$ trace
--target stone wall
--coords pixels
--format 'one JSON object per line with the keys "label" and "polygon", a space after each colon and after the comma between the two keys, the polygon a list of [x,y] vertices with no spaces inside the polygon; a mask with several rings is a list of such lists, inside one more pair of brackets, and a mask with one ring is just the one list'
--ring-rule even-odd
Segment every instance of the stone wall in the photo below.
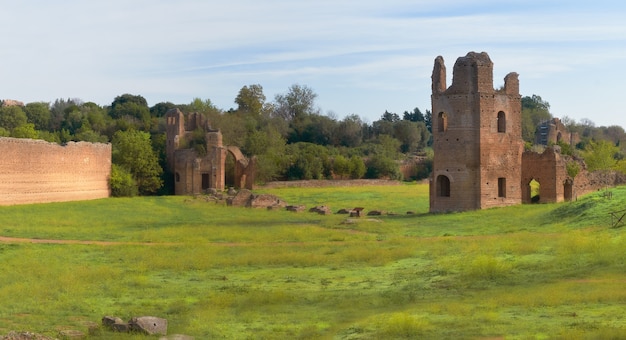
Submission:
{"label": "stone wall", "polygon": [[111,173],[111,144],[76,142],[71,142],[64,146],[39,140],[7,138],[0,138],[0,153],[2,157],[0,161],[0,205],[6,205],[84,200],[109,197],[110,193],[108,181]]}

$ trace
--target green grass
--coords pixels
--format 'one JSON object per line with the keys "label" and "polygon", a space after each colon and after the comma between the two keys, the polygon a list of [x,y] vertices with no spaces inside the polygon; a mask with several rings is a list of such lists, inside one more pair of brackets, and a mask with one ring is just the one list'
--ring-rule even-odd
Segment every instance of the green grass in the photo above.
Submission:
{"label": "green grass", "polygon": [[[428,185],[406,184],[396,186],[348,188],[290,188],[263,190],[277,195],[292,204],[329,205],[333,211],[360,206],[368,210],[382,210],[398,214],[346,224],[347,215],[323,215],[228,207],[185,197],[158,197],[0,207],[0,236],[22,238],[114,242],[109,244],[44,244],[0,242],[0,335],[13,330],[27,330],[54,336],[62,329],[86,330],[88,322],[98,322],[103,315],[121,316],[156,315],[169,319],[169,332],[188,334],[200,339],[210,338],[249,339],[299,338],[303,339],[476,338],[503,337],[509,339],[621,339],[626,332],[623,309],[626,298],[626,228],[610,228],[610,213],[626,206],[626,187],[615,188],[611,200],[596,192],[571,203],[527,205],[451,214],[428,214]],[[100,332],[91,339],[128,338],[133,336]]]}

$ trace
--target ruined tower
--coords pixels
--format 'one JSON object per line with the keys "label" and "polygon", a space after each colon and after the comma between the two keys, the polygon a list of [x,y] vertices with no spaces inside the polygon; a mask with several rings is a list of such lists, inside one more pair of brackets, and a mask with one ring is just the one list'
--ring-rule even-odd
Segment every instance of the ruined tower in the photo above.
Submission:
{"label": "ruined tower", "polygon": [[503,87],[496,90],[493,86],[493,64],[487,53],[470,52],[464,57],[458,58],[454,66],[452,83],[450,87],[446,87],[446,69],[441,55],[435,59],[432,77],[432,125],[434,156],[433,169],[430,181],[430,212],[460,211],[520,204],[522,195],[520,187],[523,145],[521,134],[521,97],[519,93],[518,73],[509,73],[505,78]]}

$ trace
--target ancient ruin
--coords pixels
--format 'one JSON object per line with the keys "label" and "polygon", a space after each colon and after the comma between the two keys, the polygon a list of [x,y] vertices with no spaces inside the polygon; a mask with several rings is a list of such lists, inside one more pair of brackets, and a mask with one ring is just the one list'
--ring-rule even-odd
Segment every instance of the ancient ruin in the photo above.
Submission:
{"label": "ancient ruin", "polygon": [[[470,52],[464,57],[458,58],[454,66],[452,86],[446,87],[446,69],[441,55],[435,59],[432,77],[432,124],[434,156],[432,173],[430,179],[430,212],[462,211],[534,202],[531,196],[531,182],[536,181],[541,194],[535,197],[537,202],[560,202],[575,199],[577,195],[598,189],[604,183],[616,183],[621,179],[597,179],[585,169],[584,162],[560,154],[560,147],[550,147],[541,153],[530,151],[524,152],[521,131],[521,97],[519,93],[518,73],[509,73],[504,79],[504,86],[496,90],[493,85],[493,64],[487,53]],[[550,145],[563,140],[571,145],[577,143],[577,135],[569,133],[557,118],[549,121],[538,133],[542,144]],[[574,163],[580,171],[575,174],[568,173],[568,165]]]}
{"label": "ancient ruin", "polygon": [[198,113],[191,113],[187,117],[178,109],[171,109],[166,114],[166,148],[168,167],[174,177],[175,195],[189,195],[205,193],[211,190],[225,190],[226,160],[229,153],[234,159],[234,187],[252,189],[254,181],[254,159],[249,159],[244,156],[238,147],[232,146],[223,146],[222,141],[222,135],[219,129],[212,129],[205,117]]}
{"label": "ancient ruin", "polygon": [[580,142],[580,138],[578,133],[569,131],[561,121],[559,118],[552,118],[552,119],[541,122],[537,127],[535,134],[535,144],[548,146],[549,145],[554,145],[563,142],[571,146],[574,146]]}
{"label": "ancient ruin", "polygon": [[520,186],[523,145],[521,134],[521,100],[517,73],[509,73],[505,78],[504,88],[496,90],[493,86],[493,64],[486,53],[469,52],[465,57],[458,58],[454,66],[452,86],[446,87],[446,69],[441,55],[435,59],[432,77],[432,124],[434,156],[430,190],[430,212],[470,210],[517,204],[521,203],[522,195]]}
{"label": "ancient ruin", "polygon": [[0,205],[7,205],[85,200],[110,197],[109,180],[111,172],[111,144],[79,142],[72,142],[62,145],[41,140],[23,139],[0,137],[0,153],[2,157],[0,161],[0,172],[3,176],[0,180]]}

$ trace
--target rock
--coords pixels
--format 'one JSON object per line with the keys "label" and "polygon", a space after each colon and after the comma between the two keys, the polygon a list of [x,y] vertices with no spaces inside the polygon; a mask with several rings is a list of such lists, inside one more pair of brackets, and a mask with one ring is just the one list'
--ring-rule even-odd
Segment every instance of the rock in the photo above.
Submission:
{"label": "rock", "polygon": [[124,322],[121,318],[117,317],[109,316],[104,316],[102,319],[102,325],[107,326],[107,327],[117,323],[124,323]]}
{"label": "rock", "polygon": [[330,207],[322,205],[323,206],[317,206],[310,209],[309,208],[309,212],[314,212],[323,215],[328,215],[332,214]]}
{"label": "rock", "polygon": [[260,194],[258,195],[252,195],[247,206],[254,208],[281,207],[287,206],[286,202],[282,201],[281,199],[276,196],[268,194]]}
{"label": "rock", "polygon": [[238,193],[237,192],[233,187],[229,187],[228,192],[227,190],[227,195],[230,196],[234,196]]}
{"label": "rock", "polygon": [[77,339],[84,339],[87,337],[86,336],[83,332],[75,330],[63,330],[59,332],[59,338],[64,340]]}
{"label": "rock", "polygon": [[367,213],[368,216],[379,216],[384,214],[384,212],[382,211],[376,210],[372,210]]}
{"label": "rock", "polygon": [[229,197],[227,200],[227,205],[232,206],[247,206],[250,200],[253,195],[251,191],[246,189],[242,189],[233,197]]}
{"label": "rock", "polygon": [[413,215],[417,213],[414,211],[407,211],[406,214],[409,215]]}
{"label": "rock", "polygon": [[302,211],[306,210],[306,206],[302,205],[290,205],[286,206],[286,208],[287,211],[298,212],[304,212]]}
{"label": "rock", "polygon": [[181,334],[173,334],[175,335],[164,336],[159,338],[159,340],[194,340],[194,337],[189,336]]}
{"label": "rock", "polygon": [[143,333],[149,335],[167,335],[167,321],[166,319],[150,316],[143,316],[141,317],[134,317],[129,321],[129,325],[131,330]]}
{"label": "rock", "polygon": [[339,209],[341,210],[337,211],[337,214],[349,214],[350,212],[350,210],[348,209],[342,208],[344,209]]}
{"label": "rock", "polygon": [[122,333],[126,333],[130,331],[130,326],[129,324],[125,322],[120,322],[122,323],[116,323],[111,325],[110,328],[111,330]]}
{"label": "rock", "polygon": [[28,332],[19,332],[11,331],[5,336],[0,336],[0,340],[55,340],[55,339],[42,335],[34,333]]}

